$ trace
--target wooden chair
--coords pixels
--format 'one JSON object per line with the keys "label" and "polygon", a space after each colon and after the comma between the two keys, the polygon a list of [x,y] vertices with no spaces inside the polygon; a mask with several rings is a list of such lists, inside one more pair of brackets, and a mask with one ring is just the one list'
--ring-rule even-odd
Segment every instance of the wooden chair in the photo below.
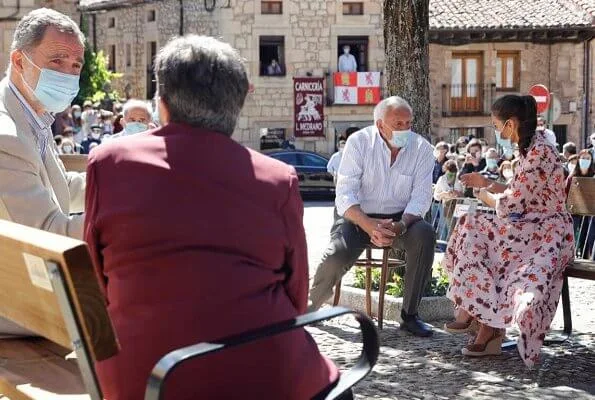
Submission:
{"label": "wooden chair", "polygon": [[[568,278],[575,278],[591,280],[595,280],[595,263],[593,255],[595,251],[595,246],[589,241],[594,233],[595,225],[595,219],[591,219],[595,214],[595,178],[579,178],[575,177],[572,181],[567,200],[567,207],[570,213],[581,218],[581,226],[578,233],[578,237],[575,238],[577,246],[577,256],[574,261],[565,269],[563,286],[561,294],[564,320],[564,333],[569,336],[572,331],[572,322]],[[591,259],[586,259],[589,254]]]}
{"label": "wooden chair", "polygon": [[66,169],[66,171],[82,172],[86,172],[87,166],[88,156],[85,154],[61,154],[59,157]]}
{"label": "wooden chair", "polygon": [[[365,294],[366,312],[369,317],[373,317],[371,303],[372,277],[372,268],[381,268],[381,275],[379,287],[378,314],[377,313],[379,329],[383,329],[384,304],[386,285],[390,274],[390,270],[405,265],[405,260],[398,258],[390,257],[391,248],[380,248],[371,244],[365,248],[365,258],[357,260],[354,266],[366,268],[365,289]],[[339,302],[341,293],[341,286],[342,282],[340,279],[335,288],[333,305],[337,306]],[[382,259],[373,258],[372,253],[374,249],[383,251]]]}
{"label": "wooden chair", "polygon": [[[118,352],[118,345],[91,262],[86,243],[5,221],[0,220],[0,310],[1,316],[41,337],[0,339],[0,393],[13,400],[54,399],[69,395],[79,395],[96,400],[103,398],[94,369],[94,362],[109,358]],[[74,350],[77,359],[66,360],[64,356]]]}

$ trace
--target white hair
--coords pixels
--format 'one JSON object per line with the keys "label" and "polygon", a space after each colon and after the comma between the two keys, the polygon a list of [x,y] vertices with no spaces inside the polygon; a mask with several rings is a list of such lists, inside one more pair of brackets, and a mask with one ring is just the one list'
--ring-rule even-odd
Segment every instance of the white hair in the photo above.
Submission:
{"label": "white hair", "polygon": [[383,119],[389,109],[391,110],[398,109],[405,109],[409,111],[413,116],[413,109],[407,101],[402,98],[398,96],[391,96],[379,102],[374,109],[374,122],[378,121]]}
{"label": "white hair", "polygon": [[139,108],[146,112],[149,120],[151,119],[152,111],[151,105],[144,101],[136,99],[131,99],[126,102],[123,106],[123,114],[124,118],[126,118],[128,113],[133,109],[135,109]]}

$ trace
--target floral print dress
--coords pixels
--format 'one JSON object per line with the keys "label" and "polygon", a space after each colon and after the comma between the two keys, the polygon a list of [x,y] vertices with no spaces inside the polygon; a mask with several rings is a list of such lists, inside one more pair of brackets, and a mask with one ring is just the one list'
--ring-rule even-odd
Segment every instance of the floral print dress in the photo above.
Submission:
{"label": "floral print dress", "polygon": [[541,346],[555,314],[563,280],[563,271],[574,255],[574,241],[571,215],[566,210],[565,180],[562,166],[556,151],[547,143],[542,135],[537,134],[526,156],[522,158],[519,168],[505,192],[497,197],[496,214],[478,213],[461,217],[449,242],[444,263],[450,282],[447,296],[459,307],[489,326],[496,328],[505,328],[517,323],[521,333],[518,342],[518,350],[525,364],[530,367],[538,361]]}

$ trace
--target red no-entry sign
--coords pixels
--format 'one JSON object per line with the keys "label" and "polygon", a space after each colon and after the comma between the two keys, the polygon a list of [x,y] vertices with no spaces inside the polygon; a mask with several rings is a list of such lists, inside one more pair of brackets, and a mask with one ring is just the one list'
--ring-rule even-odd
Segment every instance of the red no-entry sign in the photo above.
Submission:
{"label": "red no-entry sign", "polygon": [[543,85],[538,84],[531,87],[529,91],[529,95],[533,96],[535,98],[537,105],[537,113],[541,114],[548,110],[550,99],[550,94],[548,89]]}

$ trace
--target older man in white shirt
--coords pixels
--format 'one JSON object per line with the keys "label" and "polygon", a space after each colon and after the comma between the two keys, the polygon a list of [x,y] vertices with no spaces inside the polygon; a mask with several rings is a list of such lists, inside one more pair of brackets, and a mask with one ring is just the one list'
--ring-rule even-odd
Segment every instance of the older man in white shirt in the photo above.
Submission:
{"label": "older man in white shirt", "polygon": [[380,246],[404,250],[407,255],[404,301],[401,315],[402,321],[401,328],[419,336],[431,336],[432,330],[417,317],[418,307],[425,287],[431,274],[434,255],[435,237],[432,226],[422,219],[431,206],[434,159],[432,146],[421,136],[411,131],[412,109],[406,101],[399,97],[394,96],[381,101],[374,110],[375,125],[356,132],[347,140],[338,174],[336,193],[336,213],[330,241],[316,272],[310,294],[310,310],[317,309],[332,296],[334,286],[351,267],[370,243]]}

